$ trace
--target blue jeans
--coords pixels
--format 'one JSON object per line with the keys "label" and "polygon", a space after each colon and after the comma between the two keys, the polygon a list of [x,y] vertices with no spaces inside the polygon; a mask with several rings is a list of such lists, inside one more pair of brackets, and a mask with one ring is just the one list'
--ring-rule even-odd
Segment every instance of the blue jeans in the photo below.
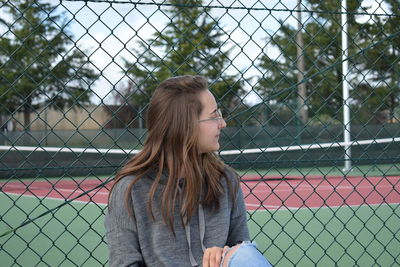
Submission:
{"label": "blue jeans", "polygon": [[273,267],[267,260],[256,248],[255,244],[248,242],[244,242],[240,244],[236,251],[231,255],[229,259],[225,258],[226,254],[229,253],[229,249],[225,254],[221,264],[223,267],[224,259],[228,261],[227,267]]}

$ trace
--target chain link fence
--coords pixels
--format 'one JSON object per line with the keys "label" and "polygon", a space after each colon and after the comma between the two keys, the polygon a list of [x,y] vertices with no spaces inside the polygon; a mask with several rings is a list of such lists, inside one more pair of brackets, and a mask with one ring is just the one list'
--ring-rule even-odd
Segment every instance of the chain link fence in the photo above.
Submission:
{"label": "chain link fence", "polygon": [[0,260],[2,266],[105,266],[108,260],[103,224],[108,190],[116,172],[125,161],[140,150],[146,136],[145,115],[149,99],[157,84],[168,77],[186,74],[205,75],[229,125],[221,135],[221,158],[240,173],[248,212],[248,222],[252,238],[274,266],[400,266],[400,6],[397,0],[337,1],[252,0],[244,1],[202,0],[136,1],[65,1],[18,1],[0,0]]}

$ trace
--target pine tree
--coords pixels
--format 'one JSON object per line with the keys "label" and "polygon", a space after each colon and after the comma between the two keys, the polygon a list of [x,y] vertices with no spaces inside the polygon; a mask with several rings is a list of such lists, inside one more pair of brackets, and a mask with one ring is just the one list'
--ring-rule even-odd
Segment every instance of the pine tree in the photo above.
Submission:
{"label": "pine tree", "polygon": [[11,21],[1,20],[2,27],[7,29],[0,39],[0,113],[6,115],[21,111],[24,115],[24,126],[27,131],[30,126],[30,113],[38,109],[40,105],[47,105],[58,109],[62,109],[67,106],[90,103],[90,88],[96,79],[96,75],[90,67],[83,51],[73,45],[73,36],[68,31],[68,26],[62,14],[56,12],[56,7],[50,4],[31,0],[27,1],[5,1],[1,0],[0,4],[3,12],[8,12]]}
{"label": "pine tree", "polygon": [[[305,63],[306,102],[309,116],[319,119],[325,118],[329,121],[333,119],[341,120],[340,110],[343,104],[342,95],[342,60],[340,2],[334,1],[325,1],[309,0],[303,15],[304,22],[302,33],[304,40],[303,54]],[[268,51],[261,59],[259,65],[264,74],[259,81],[259,85],[256,89],[264,98],[273,100],[276,106],[285,106],[293,113],[300,108],[298,104],[297,77],[298,72],[297,63],[298,59],[296,37],[298,29],[281,21],[281,27],[278,32],[266,40],[280,51],[272,56]],[[349,57],[368,45],[361,37],[362,25],[356,21],[355,13],[359,10],[361,4],[357,1],[348,1],[348,24],[349,38]],[[351,61],[352,66],[358,66],[360,62]],[[312,14],[313,18],[307,18],[310,10],[314,11]]]}
{"label": "pine tree", "polygon": [[222,50],[224,44],[221,37],[225,34],[220,28],[218,22],[212,19],[209,9],[202,7],[202,0],[189,1],[177,0],[170,0],[171,7],[163,12],[171,19],[161,32],[157,32],[148,40],[143,40],[138,44],[139,48],[132,50],[137,60],[134,62],[124,61],[130,81],[128,85],[117,94],[128,99],[133,105],[143,107],[147,104],[158,83],[172,76],[191,74],[192,75],[203,75],[207,77],[210,83],[210,89],[226,109],[235,109],[240,102],[240,97],[243,91],[242,84],[235,75],[226,74],[226,68],[230,63],[227,53]]}
{"label": "pine tree", "polygon": [[[400,30],[400,3],[395,0],[385,0],[382,6],[385,2],[389,8],[385,11],[391,16],[382,16],[375,13],[370,19],[370,23],[368,23],[368,31],[362,33],[363,37],[371,39],[375,44],[371,49],[367,49],[361,58],[364,68],[368,70],[365,74],[371,82],[365,80],[361,81],[353,97],[357,102],[359,106],[360,122],[371,122],[378,123],[385,122],[400,123],[399,115],[395,114],[396,108],[400,110],[400,38],[399,34]],[[378,13],[382,14],[382,10]]]}

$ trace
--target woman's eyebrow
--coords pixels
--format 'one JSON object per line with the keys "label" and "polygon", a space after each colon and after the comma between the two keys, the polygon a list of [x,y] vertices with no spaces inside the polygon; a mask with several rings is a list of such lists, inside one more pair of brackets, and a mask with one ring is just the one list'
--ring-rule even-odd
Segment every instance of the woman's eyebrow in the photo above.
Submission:
{"label": "woman's eyebrow", "polygon": [[218,109],[218,107],[210,113],[211,114],[216,114]]}

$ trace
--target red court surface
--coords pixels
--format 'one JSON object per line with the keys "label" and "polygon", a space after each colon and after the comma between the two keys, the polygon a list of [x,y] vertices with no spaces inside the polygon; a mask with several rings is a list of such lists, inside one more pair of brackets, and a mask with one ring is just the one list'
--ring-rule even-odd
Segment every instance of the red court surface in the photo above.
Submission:
{"label": "red court surface", "polygon": [[[242,188],[248,210],[266,210],[329,207],[369,205],[388,204],[400,204],[400,176],[372,177],[349,177],[345,178],[337,176],[326,179],[319,177],[309,177],[305,179],[290,177],[279,179],[275,179],[264,177],[266,180],[250,180],[242,182]],[[0,191],[10,194],[16,195],[33,196],[39,198],[56,199],[64,201],[73,199],[76,201],[85,203],[90,202],[102,205],[107,203],[108,190],[112,183],[94,189],[95,187],[100,185],[103,181],[95,179],[75,180],[64,180],[55,181],[16,181],[0,183]],[[80,195],[89,190],[91,191],[81,197]],[[251,179],[251,176],[246,176],[245,179]]]}
{"label": "red court surface", "polygon": [[292,178],[268,180],[264,182],[257,181],[243,182],[242,187],[246,201],[246,205],[249,210],[270,209],[268,210],[281,209],[316,208],[323,207],[357,206],[364,205],[391,204],[396,204],[400,203],[400,176],[372,177],[349,177],[345,178],[337,176],[326,179],[311,177],[304,179],[294,179]]}

